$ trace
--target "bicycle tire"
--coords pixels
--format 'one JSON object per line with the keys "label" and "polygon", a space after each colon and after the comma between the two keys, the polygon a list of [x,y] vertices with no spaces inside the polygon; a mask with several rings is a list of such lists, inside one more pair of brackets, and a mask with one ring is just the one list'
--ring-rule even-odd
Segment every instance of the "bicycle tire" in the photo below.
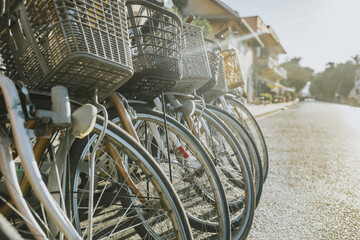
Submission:
{"label": "bicycle tire", "polygon": [[236,138],[240,144],[243,150],[246,154],[246,157],[249,161],[249,165],[254,179],[254,183],[256,192],[256,205],[257,207],[261,197],[263,185],[263,177],[262,164],[260,156],[258,150],[254,141],[252,137],[241,123],[236,119],[229,113],[215,106],[211,105],[207,105],[207,108],[218,116],[222,120],[224,121],[233,133]]}
{"label": "bicycle tire", "polygon": [[[245,119],[239,119],[237,115],[235,113],[231,113],[233,116],[240,120],[240,123],[242,123],[252,135],[255,141],[257,147],[259,151],[261,157],[263,169],[263,181],[265,182],[268,174],[269,164],[269,160],[268,151],[265,139],[261,129],[255,118],[251,113],[247,108],[245,108],[247,107],[234,97],[232,96],[227,95],[226,94],[225,99],[231,106],[238,107],[245,116]],[[248,121],[245,120],[248,119]]]}
{"label": "bicycle tire", "polygon": [[[232,229],[237,231],[241,237],[241,239],[246,239],[252,224],[256,202],[255,192],[251,172],[247,161],[237,141],[232,134],[230,129],[213,113],[209,110],[198,105],[197,104],[193,117],[198,117],[200,116],[206,120],[206,124],[212,129],[211,138],[216,135],[220,135],[223,142],[222,146],[228,149],[223,149],[219,152],[214,151],[216,158],[212,160],[215,162],[215,166],[223,184],[228,202],[230,211],[230,218]],[[231,164],[239,164],[239,168],[242,172],[235,172]],[[181,121],[189,128],[185,120]],[[228,162],[229,158],[231,158],[232,163]],[[210,147],[209,149],[213,150],[215,149]],[[220,158],[221,156],[225,156],[225,158]]]}
{"label": "bicycle tire", "polygon": [[[99,212],[93,211],[98,214],[93,218],[98,221],[101,215],[106,213],[107,224],[111,224],[111,214],[121,214],[121,206],[128,209],[123,213],[122,218],[114,216],[117,222],[109,235],[111,236],[116,228],[118,230],[116,238],[126,238],[139,236],[140,239],[156,239],[167,233],[167,239],[192,239],[192,233],[186,215],[179,199],[175,191],[155,161],[140,144],[123,130],[117,127],[115,124],[109,123],[106,132],[103,143],[111,143],[116,149],[122,153],[126,154],[125,170],[129,179],[136,182],[138,189],[139,193],[135,195],[134,191],[128,183],[126,179],[117,178],[113,178],[112,174],[117,174],[118,171],[114,171],[115,166],[110,166],[113,168],[106,179],[97,173],[97,188],[102,194],[96,193],[97,201],[96,206],[107,203],[108,198],[101,198],[105,192],[109,196],[113,194],[121,199],[115,203],[120,206],[111,205],[100,208]],[[82,202],[86,207],[77,208],[83,197],[86,198],[86,164],[83,167],[84,161],[84,157],[92,142],[101,129],[102,118],[98,118],[92,135],[87,138],[75,141],[70,150],[70,183],[73,183],[69,194],[75,222],[78,217],[79,223],[86,223],[88,216],[81,216],[88,206],[86,202]],[[107,153],[100,148],[97,153],[98,160],[102,157],[109,158],[101,161],[97,161],[97,170],[101,171],[106,169],[102,164],[109,165],[113,164],[109,156],[110,149]],[[106,228],[106,224],[99,226],[97,225],[102,223],[102,218],[101,221],[94,224],[94,237],[97,238],[106,231],[109,232]],[[130,229],[132,223],[138,224],[134,231],[130,231]],[[120,192],[118,188],[126,192],[126,195],[119,195]],[[156,222],[156,218],[162,222],[161,226]],[[128,205],[129,201],[120,201],[126,198],[132,202]],[[75,224],[80,232],[84,233],[85,231],[80,231],[78,224]],[[151,203],[155,199],[159,200],[160,202]],[[83,192],[81,196],[81,186],[84,186]],[[109,180],[110,186],[106,185]],[[119,179],[124,181],[118,183]],[[163,219],[167,220],[166,225]],[[101,183],[105,185],[101,188]],[[112,201],[116,202],[116,197]],[[163,211],[164,214],[158,215]],[[84,171],[80,169],[84,167]],[[144,202],[140,199],[145,199]]]}
{"label": "bicycle tire", "polygon": [[[172,176],[177,182],[173,182],[174,187],[178,194],[189,219],[190,224],[193,228],[193,232],[195,239],[207,239],[214,235],[210,233],[216,233],[218,239],[230,239],[230,224],[229,213],[225,193],[214,165],[205,150],[192,134],[181,124],[171,117],[166,116],[168,134],[175,134],[181,144],[181,148],[182,152],[174,146],[169,146],[172,158],[181,159],[172,165]],[[135,126],[142,143],[154,157],[158,162],[168,177],[170,177],[168,163],[162,155],[168,153],[163,153],[157,142],[159,142],[151,132],[147,126],[153,123],[160,132],[164,133],[164,114],[142,106],[134,106],[137,116]],[[205,215],[214,212],[218,212],[215,215],[215,221],[209,221],[211,215]],[[198,165],[196,171],[193,171],[192,166],[189,166],[190,158],[193,165]],[[182,181],[181,174],[185,172],[186,174]],[[118,117],[112,121],[119,122]],[[205,206],[198,207],[201,204],[208,204]],[[192,203],[197,201],[197,206]],[[204,187],[206,193],[202,192]],[[185,159],[184,154],[188,154]],[[212,194],[207,194],[209,190]],[[191,194],[191,199],[187,198]]]}

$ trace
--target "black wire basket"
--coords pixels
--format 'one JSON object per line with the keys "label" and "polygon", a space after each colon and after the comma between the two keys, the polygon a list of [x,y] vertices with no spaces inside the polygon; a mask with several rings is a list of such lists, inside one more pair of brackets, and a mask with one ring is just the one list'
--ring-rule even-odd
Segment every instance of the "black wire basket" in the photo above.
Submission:
{"label": "black wire basket", "polygon": [[207,102],[212,101],[220,97],[221,96],[225,95],[228,91],[226,83],[226,77],[225,70],[224,57],[220,54],[219,58],[219,62],[217,78],[218,81],[217,82],[213,88],[203,94],[205,99]]}
{"label": "black wire basket", "polygon": [[128,0],[126,3],[128,14],[129,33],[131,45],[131,51],[134,69],[134,75],[129,81],[118,90],[121,94],[130,99],[150,101],[156,97],[163,91],[167,91],[172,88],[181,77],[181,31],[182,23],[179,17],[175,14],[157,5],[147,1],[137,0]]}
{"label": "black wire basket", "polygon": [[221,53],[221,47],[219,43],[211,39],[205,38],[205,43],[210,66],[211,74],[212,75],[211,79],[200,88],[197,92],[203,95],[207,101],[213,100],[226,93],[227,91],[226,83],[226,79],[224,63],[224,59]]}
{"label": "black wire basket", "polygon": [[198,89],[211,79],[211,73],[204,40],[203,33],[203,28],[201,27],[186,23],[183,23],[182,34],[182,55],[183,71],[183,75],[180,81],[174,86],[172,90],[178,92],[187,93],[189,94]]}
{"label": "black wire basket", "polygon": [[88,0],[84,1],[74,0],[50,0],[46,1],[28,0],[19,2],[11,8],[11,25],[8,24],[7,12],[2,18],[0,50],[10,79],[23,81],[29,89],[44,90],[49,91],[52,86],[59,85],[67,87],[71,97],[81,101],[86,101],[89,97],[89,89],[98,88],[99,100],[105,99],[109,94],[117,89],[132,76],[133,71],[130,50],[124,0]]}

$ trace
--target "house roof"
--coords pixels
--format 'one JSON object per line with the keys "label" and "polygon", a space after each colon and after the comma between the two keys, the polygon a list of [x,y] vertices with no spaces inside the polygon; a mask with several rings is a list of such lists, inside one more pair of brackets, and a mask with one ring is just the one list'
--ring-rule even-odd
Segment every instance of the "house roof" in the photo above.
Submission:
{"label": "house roof", "polygon": [[[233,9],[226,4],[220,0],[203,0],[203,1],[211,3],[219,8],[222,11],[218,11],[216,15],[211,11],[210,10],[208,14],[204,13],[204,9],[203,7],[202,12],[200,15],[196,8],[192,8],[190,7],[186,8],[187,12],[191,15],[194,15],[199,17],[204,18],[210,21],[225,21],[234,20],[241,29],[245,34],[250,34],[249,40],[251,39],[256,46],[258,46],[263,47],[264,45],[261,40],[258,36],[256,32],[253,31],[246,21],[242,20],[237,11]],[[200,1],[198,0],[189,0],[189,4],[187,5],[191,5],[191,1]]]}
{"label": "house roof", "polygon": [[214,3],[220,7],[224,10],[231,14],[235,17],[239,17],[239,15],[237,11],[235,11],[226,4],[223,2],[219,0],[209,0]]}
{"label": "house roof", "polygon": [[261,47],[264,47],[264,44],[263,43],[256,32],[253,31],[253,30],[247,23],[243,18],[241,18],[238,20],[242,22],[240,23],[245,26],[248,30],[250,34],[251,33],[256,41],[260,44],[257,44]]}
{"label": "house roof", "polygon": [[270,47],[274,48],[274,50],[280,54],[285,54],[286,52],[280,42],[277,35],[271,26],[265,24],[262,19],[258,16],[252,16],[250,17],[243,17],[244,20],[248,23],[251,28],[259,37],[266,47]]}

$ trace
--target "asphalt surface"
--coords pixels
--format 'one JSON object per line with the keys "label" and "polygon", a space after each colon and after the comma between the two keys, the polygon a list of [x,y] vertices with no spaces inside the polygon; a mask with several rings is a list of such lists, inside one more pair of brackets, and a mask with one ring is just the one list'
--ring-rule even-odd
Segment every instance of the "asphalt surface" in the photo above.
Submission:
{"label": "asphalt surface", "polygon": [[268,178],[264,185],[262,198],[256,212],[252,228],[248,239],[360,239],[360,108],[341,105],[317,102],[305,102],[294,105],[283,111],[258,120],[267,141],[270,160],[270,166]]}

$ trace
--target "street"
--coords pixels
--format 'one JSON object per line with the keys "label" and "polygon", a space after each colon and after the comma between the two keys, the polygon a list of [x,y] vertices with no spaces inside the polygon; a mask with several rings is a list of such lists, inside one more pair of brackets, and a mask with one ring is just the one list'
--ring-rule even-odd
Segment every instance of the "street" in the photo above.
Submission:
{"label": "street", "polygon": [[264,185],[262,198],[256,211],[252,228],[248,239],[360,239],[360,108],[328,103],[316,102],[302,102],[276,114],[260,119],[259,123],[265,136],[270,158],[269,175]]}

